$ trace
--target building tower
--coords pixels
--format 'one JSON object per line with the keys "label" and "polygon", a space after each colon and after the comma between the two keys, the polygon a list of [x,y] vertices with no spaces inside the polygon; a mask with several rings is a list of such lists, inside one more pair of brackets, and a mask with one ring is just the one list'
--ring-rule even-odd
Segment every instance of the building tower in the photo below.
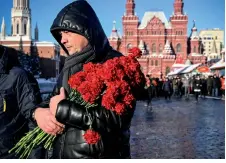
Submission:
{"label": "building tower", "polygon": [[197,30],[195,23],[195,20],[193,20],[193,28],[191,29],[190,42],[190,47],[191,51],[190,53],[196,54],[200,54],[201,52],[201,48],[200,44],[201,44],[199,36]]}
{"label": "building tower", "polygon": [[6,33],[6,27],[4,19],[4,16],[2,20],[1,31],[1,38],[4,39],[5,39]]}
{"label": "building tower", "polygon": [[[138,30],[139,18],[136,16],[135,11],[135,4],[134,0],[127,0],[126,5],[126,12],[122,18],[123,28],[123,40],[121,50],[126,52],[127,53],[128,48],[134,47],[138,47],[139,43],[138,36]],[[125,55],[127,55],[126,53]]]}
{"label": "building tower", "polygon": [[183,62],[185,62],[187,58],[187,30],[188,18],[186,14],[185,15],[183,9],[184,5],[183,0],[175,0],[174,3],[174,12],[172,16],[171,15],[170,20],[172,27],[172,41],[171,39],[173,49],[175,50],[175,54],[178,55],[183,58]]}
{"label": "building tower", "polygon": [[35,34],[34,32],[35,37],[35,41],[38,41],[39,39],[39,32],[37,23],[36,22],[35,32],[34,30]]}
{"label": "building tower", "polygon": [[111,34],[109,38],[109,41],[111,45],[114,49],[118,51],[119,49],[119,47],[121,40],[120,36],[116,28],[116,21],[113,21],[113,26]]}
{"label": "building tower", "polygon": [[29,0],[13,0],[13,7],[11,11],[11,15],[12,31],[12,36],[28,36],[29,39],[31,39],[31,11],[29,5]]}

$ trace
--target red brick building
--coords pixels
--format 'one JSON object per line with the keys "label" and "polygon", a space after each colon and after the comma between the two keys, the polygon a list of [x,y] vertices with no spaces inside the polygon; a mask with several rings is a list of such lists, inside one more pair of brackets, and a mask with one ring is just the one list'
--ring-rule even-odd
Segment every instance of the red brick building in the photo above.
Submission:
{"label": "red brick building", "polygon": [[118,33],[115,27],[115,21],[112,31],[111,35],[109,39],[111,45],[114,49],[118,50],[127,56],[127,50],[132,47],[138,47],[142,50],[143,54],[139,61],[145,74],[152,74],[152,76],[159,77],[164,76],[170,71],[173,64],[175,63],[184,64],[189,57],[193,63],[201,62],[205,63],[206,57],[202,55],[194,55],[200,53],[200,41],[199,37],[196,37],[197,31],[194,24],[191,34],[192,38],[188,37],[187,31],[188,21],[188,16],[184,14],[183,9],[184,5],[183,0],[174,0],[174,10],[173,15],[170,16],[169,21],[166,18],[164,12],[160,11],[155,12],[149,11],[145,13],[141,21],[135,13],[135,0],[126,0],[126,11],[122,18],[123,32],[122,38]]}
{"label": "red brick building", "polygon": [[32,21],[31,14],[30,4],[29,0],[13,0],[13,7],[11,11],[11,34],[9,35],[6,34],[6,27],[4,19],[4,17],[1,26],[0,40],[0,44],[14,48],[22,51],[26,54],[31,55],[38,55],[40,58],[40,63],[41,73],[40,77],[47,78],[55,77],[58,76],[59,72],[60,52],[60,46],[51,42],[41,41],[39,41],[38,37],[39,33],[37,23],[34,32],[34,38],[32,38],[31,29],[32,29],[31,24],[31,19]]}

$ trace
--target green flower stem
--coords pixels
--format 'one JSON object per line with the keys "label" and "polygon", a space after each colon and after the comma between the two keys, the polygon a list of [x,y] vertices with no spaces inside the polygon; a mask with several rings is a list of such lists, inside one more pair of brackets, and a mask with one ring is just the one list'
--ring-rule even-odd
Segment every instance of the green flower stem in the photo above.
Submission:
{"label": "green flower stem", "polygon": [[[35,129],[29,132],[23,137],[20,140],[9,152],[10,153],[14,150],[16,154],[20,154],[20,158],[28,158],[32,151],[34,147],[43,143],[44,144],[44,148],[50,150],[56,137],[56,136],[51,135],[46,133],[38,127],[35,128]],[[75,90],[71,90],[73,91],[69,94],[69,96],[68,100],[76,103],[85,107],[86,109],[91,108],[97,106],[97,104],[91,104],[83,100],[83,99],[80,93]]]}

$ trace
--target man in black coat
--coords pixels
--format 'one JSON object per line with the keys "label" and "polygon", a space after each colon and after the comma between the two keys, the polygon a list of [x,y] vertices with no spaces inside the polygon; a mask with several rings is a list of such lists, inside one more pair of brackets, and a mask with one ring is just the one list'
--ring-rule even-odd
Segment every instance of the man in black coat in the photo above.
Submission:
{"label": "man in black coat", "polygon": [[[53,146],[53,154],[52,158],[124,158],[130,158],[130,125],[134,110],[133,108],[128,114],[122,115],[118,115],[113,111],[102,108],[91,108],[88,113],[85,108],[65,99],[71,90],[68,84],[68,80],[70,76],[82,70],[84,64],[89,62],[98,63],[103,63],[112,58],[122,56],[122,54],[112,49],[97,17],[91,6],[84,0],[77,0],[64,7],[59,13],[55,19],[51,27],[51,32],[68,56],[65,61],[63,69],[59,76],[56,86],[53,91],[52,98],[42,103],[42,105],[34,111],[35,118],[40,128],[46,132],[53,135],[58,135]],[[89,127],[92,122],[94,130],[101,134],[101,139],[95,144],[89,144],[84,140],[83,136],[85,132]],[[135,101],[132,107],[135,108]],[[140,87],[144,88],[144,85]]]}
{"label": "man in black coat", "polygon": [[[34,77],[23,69],[22,68],[18,60],[18,52],[14,49],[3,46],[0,45],[0,159],[12,159],[19,158],[13,153],[7,153],[20,139],[23,136],[30,130],[34,128],[36,124],[32,120],[32,111],[41,100],[41,96],[39,90],[38,84]],[[44,151],[42,147],[37,147],[32,153],[29,158],[43,158]]]}

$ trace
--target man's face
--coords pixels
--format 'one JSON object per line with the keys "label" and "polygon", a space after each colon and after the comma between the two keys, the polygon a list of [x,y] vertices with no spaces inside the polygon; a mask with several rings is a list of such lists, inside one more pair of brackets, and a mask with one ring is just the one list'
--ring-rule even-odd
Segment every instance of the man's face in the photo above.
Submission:
{"label": "man's face", "polygon": [[67,31],[61,31],[60,33],[62,37],[61,39],[61,43],[64,45],[67,50],[70,56],[71,55],[72,55],[81,51],[88,45],[88,40],[83,36],[76,33],[71,32]]}

